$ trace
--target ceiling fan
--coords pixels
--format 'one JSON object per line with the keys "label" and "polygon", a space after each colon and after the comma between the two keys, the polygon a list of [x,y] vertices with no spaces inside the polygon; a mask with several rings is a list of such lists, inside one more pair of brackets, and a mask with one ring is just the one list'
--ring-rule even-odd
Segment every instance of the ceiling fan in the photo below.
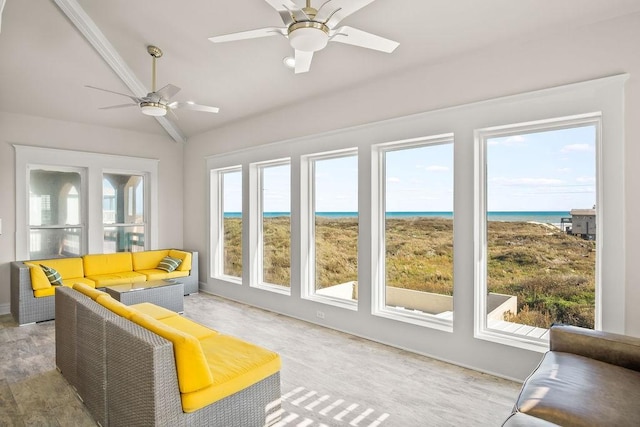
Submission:
{"label": "ceiling fan", "polygon": [[329,41],[338,42],[390,53],[397,47],[400,43],[348,26],[335,27],[342,20],[375,0],[327,0],[317,9],[311,7],[311,0],[306,0],[306,7],[300,8],[291,0],[264,0],[277,10],[286,27],[270,27],[217,36],[208,39],[214,43],[240,40],[278,35],[288,38],[290,45],[295,51],[295,73],[303,73],[309,71],[314,52],[321,50],[327,45]]}
{"label": "ceiling fan", "polygon": [[147,51],[152,57],[152,91],[143,97],[138,97],[109,90],[87,85],[86,87],[116,94],[130,98],[134,103],[130,103],[99,108],[102,109],[111,109],[138,106],[143,114],[151,116],[164,116],[169,111],[176,109],[183,109],[215,113],[219,112],[219,108],[215,107],[200,105],[190,102],[170,102],[170,99],[181,90],[179,87],[169,84],[156,91],[156,60],[162,56],[162,50],[155,46],[147,46]]}

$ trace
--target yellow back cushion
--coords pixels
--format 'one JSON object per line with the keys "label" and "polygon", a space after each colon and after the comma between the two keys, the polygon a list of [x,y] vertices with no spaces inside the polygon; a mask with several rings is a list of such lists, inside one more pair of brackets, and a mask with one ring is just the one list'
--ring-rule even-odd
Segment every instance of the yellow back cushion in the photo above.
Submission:
{"label": "yellow back cushion", "polygon": [[132,253],[133,264],[133,268],[135,271],[144,270],[155,269],[163,258],[169,254],[169,250],[154,250],[148,251],[136,252]]}
{"label": "yellow back cushion", "polygon": [[171,257],[181,259],[182,262],[175,271],[190,271],[191,267],[192,253],[190,252],[182,251],[174,249],[170,250],[168,255]]}
{"label": "yellow back cushion", "polygon": [[129,320],[136,311],[122,303],[113,298],[108,294],[104,294],[99,296],[96,300],[99,304],[115,313],[116,314]]}
{"label": "yellow back cushion", "polygon": [[120,253],[84,255],[83,261],[85,276],[92,276],[117,273],[131,271],[133,271],[132,256],[130,252],[120,252]]}
{"label": "yellow back cushion", "polygon": [[48,289],[51,285],[40,265],[41,264],[54,269],[61,275],[62,279],[79,278],[84,277],[82,258],[62,258],[58,259],[36,260],[24,263],[29,266],[32,285],[32,290],[37,290]]}
{"label": "yellow back cushion", "polygon": [[173,346],[179,385],[181,393],[188,393],[196,391],[209,386],[213,383],[213,377],[207,363],[207,361],[199,341],[193,336],[166,325],[159,321],[147,315],[140,313],[134,313],[130,320],[156,334],[172,342]]}
{"label": "yellow back cushion", "polygon": [[71,287],[75,290],[91,298],[91,299],[96,300],[102,295],[109,295],[106,293],[98,290],[86,284],[82,283],[76,283]]}

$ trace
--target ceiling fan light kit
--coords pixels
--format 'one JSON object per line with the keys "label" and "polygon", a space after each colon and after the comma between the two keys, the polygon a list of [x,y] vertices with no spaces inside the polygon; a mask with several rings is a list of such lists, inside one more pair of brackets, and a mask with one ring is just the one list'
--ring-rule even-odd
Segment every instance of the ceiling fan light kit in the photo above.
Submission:
{"label": "ceiling fan light kit", "polygon": [[149,116],[162,116],[166,115],[167,111],[167,107],[159,103],[151,102],[140,102],[140,108],[142,113]]}
{"label": "ceiling fan light kit", "polygon": [[322,50],[332,41],[389,53],[396,49],[399,43],[355,28],[346,26],[336,27],[341,20],[374,1],[375,0],[325,0],[318,10],[311,6],[311,0],[306,0],[306,7],[299,8],[293,0],[264,0],[279,13],[285,27],[269,27],[212,37],[208,40],[217,43],[280,35],[288,38],[290,46],[295,50],[295,62],[294,69],[295,73],[303,73],[309,71],[314,52]]}

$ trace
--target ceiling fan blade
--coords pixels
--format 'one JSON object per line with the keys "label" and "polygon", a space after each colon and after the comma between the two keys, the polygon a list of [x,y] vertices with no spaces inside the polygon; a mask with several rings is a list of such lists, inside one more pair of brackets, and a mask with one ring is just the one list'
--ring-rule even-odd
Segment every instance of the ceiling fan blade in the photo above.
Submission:
{"label": "ceiling fan blade", "polygon": [[217,113],[219,112],[219,108],[215,107],[201,105],[188,102],[174,102],[167,105],[171,109],[182,109],[198,111],[204,112]]}
{"label": "ceiling fan blade", "polygon": [[271,27],[266,27],[268,28],[257,29],[223,35],[211,37],[208,39],[212,42],[216,43],[233,41],[257,38],[266,37],[276,35],[280,35],[287,36],[287,28]]}
{"label": "ceiling fan blade", "polygon": [[343,19],[374,1],[375,0],[327,0],[320,8],[314,20],[319,22],[323,22],[330,28],[332,28],[339,23]]}
{"label": "ceiling fan blade", "polygon": [[331,31],[331,41],[363,47],[388,53],[392,53],[399,44],[399,43],[355,28],[347,26],[344,26]]}
{"label": "ceiling fan blade", "polygon": [[313,56],[313,52],[309,52],[297,50],[295,52],[295,68],[294,70],[295,74],[304,73],[309,71]]}
{"label": "ceiling fan blade", "polygon": [[163,100],[168,100],[176,94],[181,90],[180,88],[171,84],[169,84],[156,91],[156,94],[160,96]]}
{"label": "ceiling fan blade", "polygon": [[131,103],[127,104],[123,104],[98,108],[102,110],[113,109],[123,108],[127,107],[138,106],[138,104],[134,104]]}
{"label": "ceiling fan blade", "polygon": [[123,96],[125,96],[133,100],[134,102],[139,103],[140,101],[140,99],[131,95],[121,93],[105,89],[92,86],[88,85],[85,85],[85,87],[94,89],[102,91],[120,95]]}
{"label": "ceiling fan blade", "polygon": [[299,8],[293,1],[289,0],[265,0],[268,4],[272,6],[276,11],[278,11],[284,23],[287,27],[295,22],[293,16],[293,12],[302,12]]}

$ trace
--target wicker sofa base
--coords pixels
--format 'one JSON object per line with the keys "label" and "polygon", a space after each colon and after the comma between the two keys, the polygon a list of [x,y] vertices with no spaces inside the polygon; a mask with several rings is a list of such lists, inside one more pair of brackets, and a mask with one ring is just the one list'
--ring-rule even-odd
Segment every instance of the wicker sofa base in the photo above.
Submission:
{"label": "wicker sofa base", "polygon": [[280,373],[276,373],[239,392],[218,401],[192,413],[183,413],[182,408],[172,344],[163,338],[117,315],[72,289],[60,288],[56,290],[56,364],[61,373],[75,389],[89,411],[102,426],[198,426],[247,427],[271,425],[279,420],[280,408]]}

